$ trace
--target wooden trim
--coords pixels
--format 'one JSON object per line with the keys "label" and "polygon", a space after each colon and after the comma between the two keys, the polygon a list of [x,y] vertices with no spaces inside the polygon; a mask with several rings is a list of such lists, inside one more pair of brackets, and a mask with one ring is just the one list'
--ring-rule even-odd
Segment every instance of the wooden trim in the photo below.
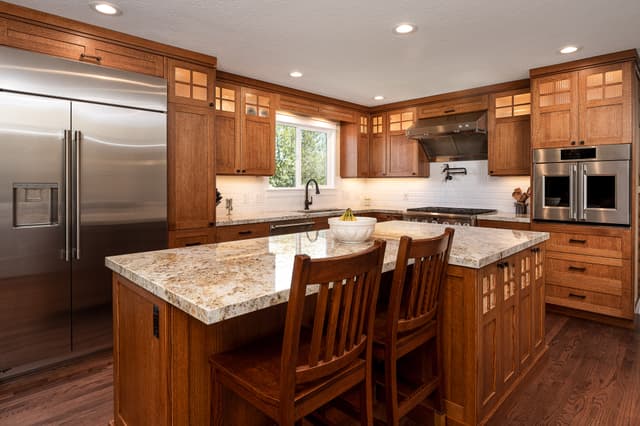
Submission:
{"label": "wooden trim", "polygon": [[551,304],[547,304],[545,309],[549,312],[557,313],[569,316],[598,322],[609,325],[630,329],[635,329],[636,324],[640,324],[640,315],[635,314],[633,320],[623,319],[595,313],[570,308],[563,306]]}
{"label": "wooden trim", "polygon": [[345,101],[316,94],[264,81],[238,75],[223,71],[218,70],[217,75],[217,81],[230,83],[252,88],[301,98],[315,102],[340,106],[356,110],[360,112],[367,112],[368,108],[365,106]]}
{"label": "wooden trim", "polygon": [[530,69],[529,74],[531,78],[562,72],[579,70],[595,66],[630,61],[638,62],[639,58],[636,49],[630,49],[608,54],[596,56],[584,59],[556,64],[547,66]]}
{"label": "wooden trim", "polygon": [[133,48],[201,64],[210,67],[216,67],[217,63],[216,57],[199,53],[134,36],[58,16],[5,2],[0,0],[0,15],[20,21],[38,25],[64,32]]}
{"label": "wooden trim", "polygon": [[455,99],[481,95],[512,90],[527,89],[530,87],[530,79],[523,79],[514,81],[467,89],[414,99],[403,101],[372,107],[369,110],[370,113],[375,113],[415,106],[427,103],[447,101]]}

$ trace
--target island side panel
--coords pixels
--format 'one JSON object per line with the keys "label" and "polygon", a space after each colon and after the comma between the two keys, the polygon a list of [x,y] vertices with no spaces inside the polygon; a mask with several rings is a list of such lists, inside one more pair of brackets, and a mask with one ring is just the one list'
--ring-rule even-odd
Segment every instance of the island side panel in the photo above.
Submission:
{"label": "island side panel", "polygon": [[477,316],[477,281],[478,269],[449,265],[447,280],[444,290],[443,307],[443,333],[442,337],[445,379],[445,402],[448,425],[458,425],[471,424],[476,417],[476,398],[477,332],[478,325]]}
{"label": "island side panel", "polygon": [[170,343],[168,309],[168,304],[117,274],[113,274],[114,368],[114,425],[131,426],[148,424],[149,419],[153,419],[154,425],[170,425],[170,410],[168,386],[169,367],[168,350]]}

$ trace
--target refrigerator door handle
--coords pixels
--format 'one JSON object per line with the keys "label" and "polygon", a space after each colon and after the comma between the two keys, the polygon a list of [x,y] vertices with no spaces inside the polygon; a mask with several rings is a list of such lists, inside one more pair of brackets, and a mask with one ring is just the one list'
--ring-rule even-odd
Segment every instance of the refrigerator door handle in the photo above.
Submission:
{"label": "refrigerator door handle", "polygon": [[64,201],[65,229],[65,261],[70,262],[71,244],[71,208],[70,204],[71,198],[70,194],[71,188],[70,171],[71,141],[72,139],[71,130],[64,130],[64,191],[65,197]]}
{"label": "refrigerator door handle", "polygon": [[81,145],[82,133],[76,130],[74,133],[74,139],[75,163],[74,167],[75,179],[75,259],[80,260],[80,238],[81,216],[81,159]]}

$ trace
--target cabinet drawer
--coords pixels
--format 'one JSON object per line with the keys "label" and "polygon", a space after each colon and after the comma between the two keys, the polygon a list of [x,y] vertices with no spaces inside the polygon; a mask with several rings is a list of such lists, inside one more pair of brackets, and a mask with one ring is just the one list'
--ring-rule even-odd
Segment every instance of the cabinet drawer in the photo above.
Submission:
{"label": "cabinet drawer", "polygon": [[417,116],[419,119],[424,118],[436,117],[445,115],[487,110],[489,106],[488,95],[470,97],[449,101],[431,103],[418,107],[418,111]]}
{"label": "cabinet drawer", "polygon": [[95,49],[95,56],[101,58],[97,63],[108,67],[160,77],[164,77],[164,58],[161,56],[145,52],[139,50],[99,41],[91,42]]}
{"label": "cabinet drawer", "polygon": [[169,231],[169,247],[174,248],[194,246],[216,242],[214,237],[215,231],[211,228],[201,228],[203,229],[198,229],[182,231]]}
{"label": "cabinet drawer", "polygon": [[547,243],[547,250],[587,255],[617,258],[623,258],[623,237],[610,235],[594,235],[571,233],[560,233],[552,232]]}
{"label": "cabinet drawer", "polygon": [[216,233],[216,241],[219,243],[228,241],[232,241],[255,238],[264,237],[269,236],[269,223],[258,223],[256,224],[237,225],[229,226],[222,226],[217,228]]}
{"label": "cabinet drawer", "polygon": [[627,281],[625,275],[630,269],[630,262],[616,259],[561,253],[554,253],[547,251],[547,283],[559,286],[581,289],[618,296],[622,296],[623,290],[623,283]]}
{"label": "cabinet drawer", "polygon": [[622,312],[622,298],[618,296],[561,286],[547,284],[545,289],[546,293],[546,302],[553,304],[607,315],[620,316]]}
{"label": "cabinet drawer", "polygon": [[21,49],[42,53],[69,59],[80,60],[82,54],[88,54],[87,47],[89,40],[85,38],[64,32],[16,21],[0,18],[0,44]]}
{"label": "cabinet drawer", "polygon": [[478,219],[477,226],[481,227],[494,228],[506,229],[523,230],[530,230],[530,224],[525,222],[513,222],[494,220],[490,220]]}

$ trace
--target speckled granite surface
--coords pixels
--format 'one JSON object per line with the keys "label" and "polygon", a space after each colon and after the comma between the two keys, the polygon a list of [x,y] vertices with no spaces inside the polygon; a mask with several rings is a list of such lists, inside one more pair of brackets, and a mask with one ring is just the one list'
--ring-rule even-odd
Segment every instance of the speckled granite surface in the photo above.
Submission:
{"label": "speckled granite surface", "polygon": [[[353,253],[370,246],[371,241],[358,244],[345,244],[334,240],[327,230],[175,249],[116,256],[106,258],[106,266],[143,288],[205,323],[211,324],[288,301],[294,254],[304,253],[314,258],[328,257]],[[486,228],[455,227],[456,231],[449,264],[479,268],[548,239],[548,233],[490,229]],[[419,238],[441,234],[445,226],[432,224],[396,221],[377,223],[374,236],[388,241],[383,270],[388,271],[394,269],[399,237],[406,234]]]}
{"label": "speckled granite surface", "polygon": [[516,214],[512,212],[508,212],[498,211],[499,212],[478,215],[478,219],[501,221],[512,222],[529,223],[531,222],[529,214]]}
{"label": "speckled granite surface", "polygon": [[[318,217],[336,217],[341,215],[345,209],[337,209],[330,211],[326,211],[327,209],[322,209],[322,211],[314,211],[312,208],[309,212],[291,211],[281,211],[254,213],[247,215],[239,215],[233,214],[230,216],[218,216],[216,222],[216,226],[226,226],[253,223],[258,223],[285,220],[300,219]],[[359,209],[354,211],[355,214],[369,213],[398,214],[406,213],[404,209],[395,210],[383,209]]]}

